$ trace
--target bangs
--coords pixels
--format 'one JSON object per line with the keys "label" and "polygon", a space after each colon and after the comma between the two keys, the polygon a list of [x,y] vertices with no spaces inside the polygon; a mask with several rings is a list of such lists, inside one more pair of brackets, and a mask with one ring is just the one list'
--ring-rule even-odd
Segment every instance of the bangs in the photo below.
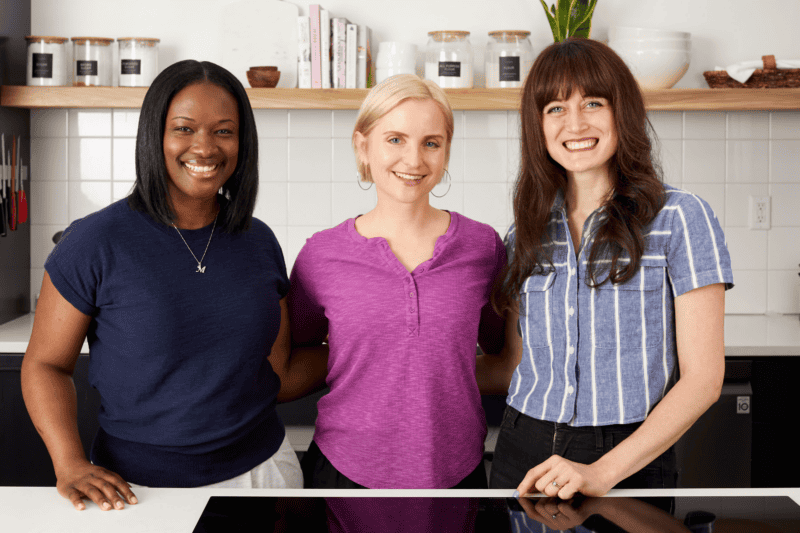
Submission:
{"label": "bangs", "polygon": [[614,104],[614,81],[602,75],[609,70],[602,67],[597,60],[597,56],[591,57],[591,52],[580,46],[569,46],[573,43],[564,43],[542,53],[550,55],[548,59],[539,63],[540,68],[534,73],[534,98],[537,111],[541,113],[545,106],[555,100],[566,100],[576,91],[585,96],[601,97],[606,99],[613,108]]}

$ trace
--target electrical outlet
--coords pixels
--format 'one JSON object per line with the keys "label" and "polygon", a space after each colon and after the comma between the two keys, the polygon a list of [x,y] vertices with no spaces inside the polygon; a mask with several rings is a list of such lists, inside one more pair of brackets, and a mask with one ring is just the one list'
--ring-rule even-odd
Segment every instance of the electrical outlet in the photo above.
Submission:
{"label": "electrical outlet", "polygon": [[770,196],[755,196],[751,195],[749,198],[749,205],[750,212],[749,222],[750,220],[749,229],[770,229]]}

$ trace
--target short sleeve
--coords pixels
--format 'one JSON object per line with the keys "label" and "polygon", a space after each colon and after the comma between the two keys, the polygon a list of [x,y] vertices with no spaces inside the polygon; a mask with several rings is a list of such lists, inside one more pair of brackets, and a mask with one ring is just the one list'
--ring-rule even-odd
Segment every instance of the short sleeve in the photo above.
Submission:
{"label": "short sleeve", "polygon": [[328,322],[315,285],[316,277],[316,269],[321,266],[312,259],[313,251],[313,238],[308,240],[298,255],[293,265],[288,296],[288,305],[293,342],[304,345],[315,345],[321,343],[327,335],[328,329]]}
{"label": "short sleeve", "polygon": [[60,294],[72,305],[81,312],[93,317],[97,312],[96,297],[102,269],[98,262],[100,256],[95,249],[97,240],[88,236],[81,226],[85,219],[79,219],[72,223],[63,233],[61,238],[46,260],[44,266],[53,284]]}
{"label": "short sleeve", "polygon": [[673,205],[669,205],[664,208],[672,211],[671,232],[668,249],[666,253],[668,272],[676,297],[693,289],[716,283],[724,283],[726,290],[733,287],[733,278],[730,255],[727,248],[724,235],[720,224],[709,204],[696,195],[684,193],[676,193],[681,195],[680,200]]}

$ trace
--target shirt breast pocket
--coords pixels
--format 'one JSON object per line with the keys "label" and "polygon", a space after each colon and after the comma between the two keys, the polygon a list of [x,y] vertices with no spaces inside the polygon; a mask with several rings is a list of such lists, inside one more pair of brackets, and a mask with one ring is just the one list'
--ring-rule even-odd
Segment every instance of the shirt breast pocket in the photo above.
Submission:
{"label": "shirt breast pocket", "polygon": [[554,325],[553,316],[556,271],[545,274],[530,276],[523,285],[520,292],[520,312],[519,325],[522,331],[523,346],[533,347],[543,347],[552,344]]}
{"label": "shirt breast pocket", "polygon": [[666,269],[662,266],[642,266],[636,274],[626,283],[615,285],[608,282],[592,291],[595,341],[598,347],[609,348],[640,348],[644,346],[656,346],[662,343],[663,336],[666,300]]}

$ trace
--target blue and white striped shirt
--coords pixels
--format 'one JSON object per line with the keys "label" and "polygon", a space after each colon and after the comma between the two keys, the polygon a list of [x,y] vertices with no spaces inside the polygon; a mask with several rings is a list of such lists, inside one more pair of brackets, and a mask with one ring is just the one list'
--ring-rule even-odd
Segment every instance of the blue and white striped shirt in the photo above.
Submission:
{"label": "blue and white striped shirt", "polygon": [[[513,375],[506,403],[532,418],[580,426],[597,426],[638,422],[643,420],[672,384],[677,357],[673,299],[692,289],[715,283],[725,283],[727,289],[733,286],[731,263],[720,224],[707,203],[696,195],[665,185],[666,197],[664,206],[644,232],[645,248],[638,273],[623,285],[607,282],[597,289],[587,285],[587,265],[594,233],[606,218],[601,207],[586,219],[577,258],[569,231],[562,192],[554,202],[549,223],[553,245],[554,271],[527,278],[520,292],[520,325],[523,349],[521,361]],[[506,237],[506,245],[511,258],[516,230],[512,224]]]}

